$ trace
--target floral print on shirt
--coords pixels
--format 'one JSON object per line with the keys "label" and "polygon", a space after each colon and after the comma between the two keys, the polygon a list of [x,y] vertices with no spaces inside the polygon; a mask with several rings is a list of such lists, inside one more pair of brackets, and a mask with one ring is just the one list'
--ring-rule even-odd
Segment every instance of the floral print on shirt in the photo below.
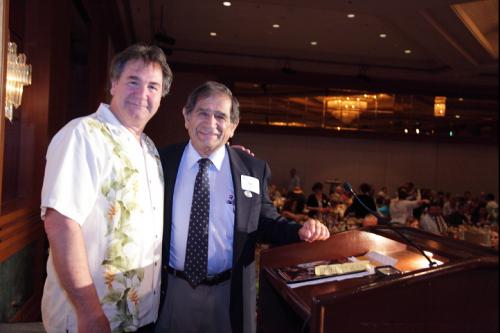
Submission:
{"label": "floral print on shirt", "polygon": [[126,246],[133,242],[131,221],[130,217],[138,208],[137,197],[139,189],[139,171],[135,168],[120,144],[113,136],[111,132],[105,124],[95,119],[88,119],[87,123],[91,130],[98,130],[112,147],[113,157],[121,162],[114,165],[112,176],[101,187],[101,194],[107,199],[108,207],[105,218],[107,222],[107,235],[108,239],[105,257],[102,262],[105,284],[108,292],[100,299],[102,304],[114,305],[116,312],[109,319],[115,333],[134,331],[138,328],[139,300],[137,292],[144,277],[144,268],[134,268],[133,259],[125,251]]}

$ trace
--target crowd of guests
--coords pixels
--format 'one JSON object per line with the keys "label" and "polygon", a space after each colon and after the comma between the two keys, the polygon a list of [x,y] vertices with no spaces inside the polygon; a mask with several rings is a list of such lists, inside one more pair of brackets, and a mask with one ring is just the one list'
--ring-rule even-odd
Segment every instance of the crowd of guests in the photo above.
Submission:
{"label": "crowd of guests", "polygon": [[398,187],[397,192],[391,195],[385,186],[376,191],[367,183],[362,183],[357,191],[358,201],[340,185],[332,187],[328,194],[324,191],[323,183],[317,182],[312,186],[310,195],[306,195],[300,185],[300,181],[295,170],[290,173],[292,185],[280,191],[273,184],[269,188],[270,198],[285,217],[300,222],[305,220],[309,217],[316,218],[326,224],[333,232],[337,231],[340,222],[348,228],[359,226],[366,226],[383,222],[408,226],[421,229],[434,234],[467,240],[468,235],[476,233],[481,236],[480,244],[498,249],[498,204],[494,195],[481,192],[474,197],[470,191],[466,191],[461,195],[453,195],[449,193],[416,187],[412,182],[408,182]]}

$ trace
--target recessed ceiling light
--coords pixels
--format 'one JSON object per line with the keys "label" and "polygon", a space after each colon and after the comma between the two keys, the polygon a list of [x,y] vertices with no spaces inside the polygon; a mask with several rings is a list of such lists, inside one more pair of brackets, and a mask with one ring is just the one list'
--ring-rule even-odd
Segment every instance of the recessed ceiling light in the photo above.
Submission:
{"label": "recessed ceiling light", "polygon": [[409,49],[405,49],[407,50],[404,50],[405,55],[406,54],[410,54],[412,51]]}
{"label": "recessed ceiling light", "polygon": [[350,13],[346,15],[348,16],[346,17],[350,18],[354,18],[355,16],[355,14]]}
{"label": "recessed ceiling light", "polygon": [[378,37],[382,38],[386,38],[388,36],[384,33],[382,33],[378,35],[380,36]]}
{"label": "recessed ceiling light", "polygon": [[280,25],[278,24],[273,24],[273,26],[271,27],[276,28],[280,28]]}
{"label": "recessed ceiling light", "polygon": [[406,127],[404,130],[405,135],[406,134],[408,133],[408,129]]}
{"label": "recessed ceiling light", "polygon": [[458,115],[455,115],[455,118],[460,119],[460,115],[456,114]]}
{"label": "recessed ceiling light", "polygon": [[420,134],[420,130],[418,128],[415,130],[416,134]]}
{"label": "recessed ceiling light", "polygon": [[210,32],[210,36],[214,37],[218,35],[217,34],[216,32]]}
{"label": "recessed ceiling light", "polygon": [[465,100],[461,97],[457,99],[460,101],[462,101]]}
{"label": "recessed ceiling light", "polygon": [[312,41],[309,43],[313,46],[316,46],[318,44],[317,41]]}
{"label": "recessed ceiling light", "polygon": [[223,7],[224,6],[228,7],[231,6],[231,2],[227,1],[224,1],[223,3]]}

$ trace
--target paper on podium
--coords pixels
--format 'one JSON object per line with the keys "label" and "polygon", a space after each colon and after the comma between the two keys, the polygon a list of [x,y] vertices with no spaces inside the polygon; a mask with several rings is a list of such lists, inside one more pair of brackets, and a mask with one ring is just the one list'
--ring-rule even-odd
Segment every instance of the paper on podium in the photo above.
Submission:
{"label": "paper on podium", "polygon": [[296,283],[292,284],[288,284],[288,287],[293,288],[295,288],[303,286],[319,284],[328,282],[339,281],[349,279],[362,277],[374,274],[374,270],[373,269],[369,269],[366,271],[362,272],[343,275],[337,276],[327,277],[320,279],[303,282]]}
{"label": "paper on podium", "polygon": [[324,283],[330,282],[339,281],[367,276],[371,275],[375,273],[375,267],[382,265],[394,265],[397,263],[397,259],[382,254],[377,252],[370,251],[364,255],[355,257],[353,256],[347,258],[347,261],[353,263],[366,260],[370,262],[365,271],[346,274],[341,275],[327,276],[323,276],[320,278],[301,282],[287,283],[288,287],[293,288]]}
{"label": "paper on podium", "polygon": [[363,256],[357,258],[361,260],[363,259],[363,257],[369,260],[372,264],[376,264],[373,266],[384,266],[386,265],[395,266],[398,260],[392,257],[376,252],[372,251],[371,250]]}

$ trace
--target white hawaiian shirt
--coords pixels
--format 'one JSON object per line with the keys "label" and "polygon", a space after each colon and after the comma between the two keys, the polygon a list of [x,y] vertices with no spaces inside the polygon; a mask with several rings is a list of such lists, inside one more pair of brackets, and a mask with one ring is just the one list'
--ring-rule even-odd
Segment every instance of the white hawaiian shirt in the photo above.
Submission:
{"label": "white hawaiian shirt", "polygon": [[[107,106],[102,103],[96,113],[70,122],[56,134],[49,145],[42,193],[41,214],[43,219],[47,208],[52,208],[81,225],[88,258],[88,264],[101,304],[114,332],[130,332],[156,320],[158,312],[160,291],[161,245],[163,222],[163,176],[158,152],[152,141],[143,133],[140,144],[130,131],[123,127]],[[54,268],[51,253],[47,265],[47,275],[42,302],[42,316],[46,332],[77,332],[77,322],[73,307],[59,281]]]}

